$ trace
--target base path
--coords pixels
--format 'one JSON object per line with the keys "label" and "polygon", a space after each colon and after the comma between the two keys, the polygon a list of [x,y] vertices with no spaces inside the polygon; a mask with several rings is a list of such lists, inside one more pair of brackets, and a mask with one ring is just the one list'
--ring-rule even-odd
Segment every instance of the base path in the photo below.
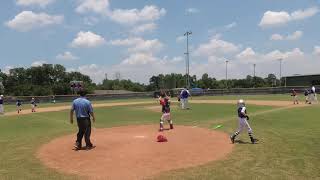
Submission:
{"label": "base path", "polygon": [[[89,151],[82,150],[78,151],[72,151],[75,135],[71,135],[58,138],[42,146],[37,153],[37,157],[47,166],[63,173],[78,175],[88,179],[132,180],[145,178],[154,176],[160,173],[171,170],[196,166],[205,164],[209,162],[222,159],[232,151],[233,146],[230,142],[228,135],[224,133],[212,131],[208,129],[184,126],[176,126],[174,130],[169,130],[162,133],[157,132],[157,126],[153,125],[146,126],[134,126],[120,127],[105,129],[93,129],[92,141],[97,147]],[[156,142],[156,138],[160,133],[168,138],[168,142],[162,143]]]}
{"label": "base path", "polygon": [[[280,107],[293,106],[292,102],[290,101],[279,101],[253,100],[250,100],[246,101],[246,104],[258,105],[265,106],[271,106]],[[158,104],[158,102],[156,101],[142,101],[140,102],[117,102],[103,103],[93,104],[93,106],[97,108],[102,107],[124,106],[130,106],[130,105],[134,106],[136,105],[151,104],[153,103]],[[237,104],[237,100],[190,100],[190,103],[201,104]],[[71,108],[71,104],[70,106],[57,106],[53,107],[37,108],[37,112],[35,113],[50,112],[54,112],[59,111],[68,110]],[[31,109],[24,109],[19,115],[16,111],[5,113],[5,116],[12,116],[28,114],[32,114]],[[304,106],[305,106],[303,103],[301,104],[293,107]],[[157,109],[154,107],[150,107],[154,110]],[[176,101],[172,101],[176,103],[178,102]]]}

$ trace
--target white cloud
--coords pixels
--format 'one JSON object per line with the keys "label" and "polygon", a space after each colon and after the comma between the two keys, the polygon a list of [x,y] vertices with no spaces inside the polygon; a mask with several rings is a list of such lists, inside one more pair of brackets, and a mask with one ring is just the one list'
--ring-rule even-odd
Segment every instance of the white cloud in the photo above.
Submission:
{"label": "white cloud", "polygon": [[80,4],[77,6],[76,11],[76,12],[81,13],[95,13],[99,14],[104,15],[108,14],[109,8],[109,0],[80,0]]}
{"label": "white cloud", "polygon": [[63,60],[75,60],[79,59],[79,58],[71,53],[72,52],[67,51],[61,54],[58,54],[56,57],[56,59]]}
{"label": "white cloud", "polygon": [[148,24],[143,24],[133,28],[133,30],[131,32],[135,34],[141,34],[147,32],[151,32],[155,30],[156,28],[157,30],[157,25],[154,23],[146,23]]}
{"label": "white cloud", "polygon": [[233,53],[239,51],[239,46],[236,45],[230,42],[225,41],[217,38],[218,37],[214,37],[207,43],[202,44],[195,50],[194,54],[197,56],[208,56],[206,57],[212,56],[216,56],[220,55]]}
{"label": "white cloud", "polygon": [[235,56],[239,59],[250,59],[255,57],[256,55],[256,54],[252,48],[250,47],[247,48],[241,52],[237,55]]}
{"label": "white cloud", "polygon": [[259,25],[262,27],[277,26],[283,25],[288,23],[291,19],[291,17],[288,12],[283,11],[279,12],[268,11],[266,12],[265,12],[261,20]]}
{"label": "white cloud", "polygon": [[271,35],[270,40],[278,41],[283,40],[296,40],[300,39],[303,35],[303,32],[301,31],[295,31],[294,33],[290,34],[289,35],[285,37],[279,34],[275,34]]}
{"label": "white cloud", "polygon": [[105,39],[101,36],[89,31],[87,32],[80,31],[77,35],[77,37],[72,41],[71,46],[71,47],[78,48],[91,48],[100,46],[104,44],[105,43]]}
{"label": "white cloud", "polygon": [[300,10],[294,11],[291,15],[292,19],[295,20],[301,20],[306,18],[311,17],[317,14],[319,11],[318,7],[312,7],[304,10]]}
{"label": "white cloud", "polygon": [[50,4],[54,2],[56,0],[17,0],[16,3],[17,5],[24,6],[39,6],[43,8]]}
{"label": "white cloud", "polygon": [[39,60],[34,62],[30,65],[33,67],[34,67],[43,66],[41,65],[48,63],[44,60]]}
{"label": "white cloud", "polygon": [[150,5],[152,6],[146,6],[142,9],[141,10],[135,9],[116,9],[112,11],[109,16],[110,16],[111,20],[124,25],[133,25],[138,23],[151,22],[159,19],[166,14],[166,10],[162,8],[163,9],[160,9],[156,6]]}
{"label": "white cloud", "polygon": [[195,8],[188,8],[184,11],[186,11],[186,13],[191,14],[199,13],[201,11],[199,9]]}
{"label": "white cloud", "polygon": [[237,26],[237,23],[235,22],[233,22],[225,26],[226,29],[231,29]]}
{"label": "white cloud", "polygon": [[264,55],[263,57],[267,60],[271,60],[286,59],[290,60],[291,59],[299,59],[304,56],[304,52],[303,52],[298,48],[294,48],[293,50],[285,52],[282,52],[278,50],[275,50]]}
{"label": "white cloud", "polygon": [[13,67],[15,66],[5,66],[2,72],[6,74],[9,74],[11,69],[15,68]]}
{"label": "white cloud", "polygon": [[314,55],[320,56],[320,46],[315,46],[313,52]]}
{"label": "white cloud", "polygon": [[141,38],[129,38],[127,39],[120,39],[111,41],[110,43],[115,46],[128,46],[128,52],[134,52],[132,53],[141,52],[145,52],[154,53],[158,52],[162,49],[164,45],[157,39],[149,40],[145,40]]}
{"label": "white cloud", "polygon": [[319,12],[319,9],[316,7],[312,7],[304,10],[299,10],[295,11],[290,14],[288,12],[284,11],[277,12],[271,11],[269,11],[265,12],[259,24],[259,26],[264,27],[269,27],[282,26],[290,22],[291,21],[296,21],[305,19],[313,16]]}
{"label": "white cloud", "polygon": [[63,16],[59,15],[51,15],[44,13],[35,13],[31,11],[23,11],[17,15],[11,20],[5,23],[5,25],[15,30],[24,32],[27,31],[31,31],[29,30],[45,27],[51,25],[57,24],[61,24],[63,22],[64,18]]}
{"label": "white cloud", "polygon": [[158,60],[153,56],[151,55],[153,54],[143,53],[135,53],[137,54],[133,54],[129,56],[129,57],[124,60],[123,60],[121,64],[126,65],[144,65],[155,62],[156,61]]}
{"label": "white cloud", "polygon": [[301,31],[295,31],[294,33],[287,36],[287,40],[297,40],[301,38],[303,34],[303,32]]}
{"label": "white cloud", "polygon": [[278,34],[272,34],[270,38],[270,40],[279,41],[279,40],[283,40],[284,38],[282,35]]}

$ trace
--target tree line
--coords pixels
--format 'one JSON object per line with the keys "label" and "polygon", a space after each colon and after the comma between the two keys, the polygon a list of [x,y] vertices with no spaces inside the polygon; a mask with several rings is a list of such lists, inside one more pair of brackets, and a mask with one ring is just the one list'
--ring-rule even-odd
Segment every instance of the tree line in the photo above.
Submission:
{"label": "tree line", "polygon": [[41,66],[25,68],[22,67],[10,69],[8,74],[0,72],[0,78],[2,79],[2,83],[4,87],[4,92],[6,95],[21,96],[33,96],[52,95],[56,95],[71,94],[70,81],[76,80],[83,81],[86,88],[89,92],[93,92],[95,85],[92,81],[89,76],[82,74],[78,72],[67,72],[65,67],[58,64],[54,65],[50,64],[44,64]]}
{"label": "tree line", "polygon": [[[173,73],[169,74],[161,74],[150,77],[149,84],[145,84],[122,79],[110,79],[106,78],[99,84],[94,84],[90,77],[79,72],[67,72],[64,66],[57,64],[54,65],[50,64],[44,64],[41,66],[25,68],[22,67],[10,69],[9,73],[7,74],[0,71],[0,93],[5,93],[6,95],[21,96],[61,95],[72,94],[72,90],[70,87],[70,81],[83,81],[84,87],[88,93],[93,93],[95,89],[104,90],[125,90],[137,92],[152,91],[163,89],[183,88],[185,85],[187,75]],[[191,87],[194,88],[213,89],[236,88],[268,87],[279,85],[280,81],[274,74],[269,74],[266,78],[258,77],[253,77],[249,75],[243,79],[239,79],[219,80],[204,73],[199,79],[194,75],[189,77]]]}

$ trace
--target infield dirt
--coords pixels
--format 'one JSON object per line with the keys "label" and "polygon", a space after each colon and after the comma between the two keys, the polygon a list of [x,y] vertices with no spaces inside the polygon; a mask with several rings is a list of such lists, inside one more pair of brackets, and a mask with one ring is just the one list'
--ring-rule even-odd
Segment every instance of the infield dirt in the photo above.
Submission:
{"label": "infield dirt", "polygon": [[[79,175],[87,179],[120,179],[124,180],[141,179],[154,176],[160,173],[171,170],[196,166],[222,159],[231,152],[233,147],[227,134],[206,129],[184,126],[176,126],[174,130],[169,130],[162,133],[157,132],[157,126],[153,125],[145,126],[130,126],[105,129],[97,129],[93,131],[92,141],[97,147],[89,151],[72,151],[75,135],[70,135],[58,138],[42,146],[37,153],[37,157],[47,166],[63,173]],[[168,138],[168,142],[164,143],[158,143],[156,138],[160,133]]]}

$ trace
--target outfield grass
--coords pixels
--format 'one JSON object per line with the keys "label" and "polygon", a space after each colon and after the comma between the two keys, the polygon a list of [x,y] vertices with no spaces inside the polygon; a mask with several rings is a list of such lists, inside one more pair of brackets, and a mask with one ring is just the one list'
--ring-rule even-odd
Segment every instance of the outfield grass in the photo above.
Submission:
{"label": "outfield grass", "polygon": [[[237,179],[315,179],[320,178],[320,146],[318,142],[320,124],[318,120],[320,115],[319,106],[309,106],[311,107],[297,108],[271,112],[251,117],[251,125],[256,136],[261,140],[260,144],[253,145],[249,144],[237,144],[231,154],[224,160],[214,162],[198,167],[179,170],[160,174],[156,179]],[[0,117],[0,152],[0,179],[79,179],[75,176],[63,175],[45,167],[35,156],[38,147],[56,137],[76,132],[76,126],[68,124],[68,111],[33,114],[20,116]],[[230,133],[237,127],[237,120],[235,116],[235,105],[201,104],[194,104],[191,111],[178,110],[173,104],[173,116],[175,124],[197,126],[209,128],[219,124],[224,125],[219,131]],[[157,104],[126,106],[119,106],[95,109],[97,116],[95,127],[101,128],[139,124],[159,124],[160,113],[145,109],[144,106],[153,106]],[[262,112],[275,108],[267,106],[251,106],[247,106],[250,113]],[[240,138],[244,141],[250,142],[245,132]]]}

